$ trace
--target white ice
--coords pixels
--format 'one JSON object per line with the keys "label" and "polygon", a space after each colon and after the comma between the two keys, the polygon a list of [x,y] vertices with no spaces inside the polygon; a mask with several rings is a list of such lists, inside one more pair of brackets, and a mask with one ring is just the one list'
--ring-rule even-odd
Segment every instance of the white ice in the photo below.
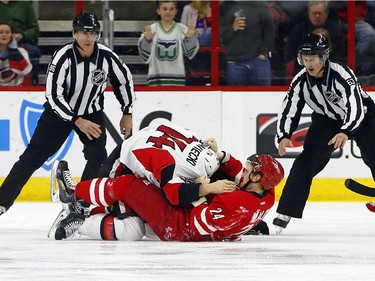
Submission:
{"label": "white ice", "polygon": [[248,281],[295,280],[310,280],[314,281],[327,280],[375,280],[375,213],[368,212],[363,203],[307,203],[303,220],[293,219],[281,235],[276,236],[272,223],[276,210],[275,206],[268,214],[266,220],[270,228],[271,236],[245,236],[241,242],[203,242],[199,243],[165,242],[145,240],[136,242],[100,241],[86,239],[57,241],[47,238],[47,233],[60,208],[60,204],[44,203],[28,203],[16,202],[8,212],[0,217],[0,280],[125,280],[187,280],[191,281],[204,280],[244,280]]}

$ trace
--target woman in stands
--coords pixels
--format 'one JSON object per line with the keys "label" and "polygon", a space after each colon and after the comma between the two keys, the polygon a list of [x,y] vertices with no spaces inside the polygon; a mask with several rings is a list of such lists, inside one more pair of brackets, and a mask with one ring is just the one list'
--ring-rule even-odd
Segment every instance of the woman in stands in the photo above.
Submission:
{"label": "woman in stands", "polygon": [[12,26],[8,23],[4,22],[0,22],[0,86],[12,86],[21,85],[25,76],[30,73],[32,69],[32,65],[29,59],[28,54],[26,50],[22,48],[17,46],[17,42],[14,37]]}

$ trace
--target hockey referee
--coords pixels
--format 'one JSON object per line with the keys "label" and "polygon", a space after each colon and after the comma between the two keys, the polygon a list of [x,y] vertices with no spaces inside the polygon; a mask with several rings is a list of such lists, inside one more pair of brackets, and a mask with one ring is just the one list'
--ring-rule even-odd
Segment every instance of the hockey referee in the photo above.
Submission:
{"label": "hockey referee", "polygon": [[107,156],[106,147],[106,140],[105,117],[103,110],[104,104],[104,91],[109,80],[113,88],[114,93],[121,106],[123,115],[120,121],[120,131],[126,137],[130,134],[132,127],[132,109],[135,98],[132,76],[128,68],[118,55],[107,47],[97,42],[100,36],[100,24],[96,16],[90,13],[78,13],[73,22],[73,35],[75,41],[64,46],[54,54],[49,64],[47,72],[45,109],[40,118],[34,133],[25,151],[14,165],[0,188],[0,215],[8,210],[17,198],[23,187],[35,171],[51,156],[58,151],[68,137],[72,130],[76,132],[83,145],[83,153],[87,162],[80,180],[86,180],[96,177],[101,166]]}
{"label": "hockey referee", "polygon": [[293,147],[292,134],[297,128],[304,105],[306,104],[313,110],[312,121],[305,139],[303,150],[294,161],[281,196],[277,210],[278,214],[273,223],[276,227],[276,234],[280,233],[287,225],[292,217],[301,218],[310,190],[312,179],[327,165],[334,150],[343,147],[348,139],[353,139],[360,149],[364,162],[370,169],[375,180],[375,103],[362,88],[352,70],[348,67],[328,60],[330,48],[324,35],[309,34],[300,47],[297,59],[304,68],[293,79],[287,94],[283,101],[280,113],[278,117],[277,134],[279,145],[278,149],[280,156],[284,156],[287,147]]}

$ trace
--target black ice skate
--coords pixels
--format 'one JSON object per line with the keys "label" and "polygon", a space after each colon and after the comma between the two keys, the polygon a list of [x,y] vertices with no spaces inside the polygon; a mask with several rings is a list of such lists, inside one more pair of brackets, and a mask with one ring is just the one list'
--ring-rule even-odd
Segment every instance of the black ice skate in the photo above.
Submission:
{"label": "black ice skate", "polygon": [[290,221],[291,219],[291,217],[286,215],[280,214],[278,214],[276,218],[273,220],[273,224],[274,224],[276,229],[276,233],[277,235],[281,233],[283,229],[285,229]]}
{"label": "black ice skate", "polygon": [[70,212],[65,219],[61,220],[61,221],[57,226],[55,234],[55,238],[56,240],[60,240],[64,239],[71,238],[78,232],[80,226],[84,223],[85,219],[85,215],[74,212]]}
{"label": "black ice skate", "polygon": [[77,183],[72,177],[66,161],[60,161],[58,164],[56,171],[56,178],[58,183],[59,189],[59,195],[60,201],[64,203],[68,203],[76,201],[75,195],[74,191],[77,184]]}

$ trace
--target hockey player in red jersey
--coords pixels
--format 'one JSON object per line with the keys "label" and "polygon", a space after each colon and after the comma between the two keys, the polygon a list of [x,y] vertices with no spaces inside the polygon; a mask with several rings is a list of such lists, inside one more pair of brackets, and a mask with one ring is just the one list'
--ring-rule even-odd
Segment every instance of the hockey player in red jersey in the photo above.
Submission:
{"label": "hockey player in red jersey", "polygon": [[[104,178],[91,180],[78,183],[74,193],[69,194],[69,188],[68,171],[66,163],[62,162],[57,172],[57,176],[60,187],[60,196],[63,202],[73,201],[77,199],[82,199],[96,206],[109,206],[118,201],[123,202],[128,209],[136,213],[140,218],[129,217],[121,220],[109,214],[96,214],[91,216],[84,222],[83,216],[72,212],[58,225],[55,235],[56,239],[68,238],[79,229],[79,233],[95,238],[99,238],[107,240],[139,240],[146,234],[142,219],[146,222],[161,240],[170,241],[229,241],[240,240],[241,236],[260,222],[274,203],[274,187],[283,179],[284,171],[280,163],[268,155],[253,155],[247,159],[246,166],[241,173],[242,166],[240,162],[232,157],[218,171],[214,176],[220,173],[237,182],[238,189],[232,192],[217,194],[211,194],[206,197],[207,201],[195,206],[179,207],[169,204],[164,198],[159,188],[149,182],[131,175],[127,175],[114,178]],[[219,180],[211,184],[229,184],[227,180]],[[207,184],[202,176],[202,185]]]}

